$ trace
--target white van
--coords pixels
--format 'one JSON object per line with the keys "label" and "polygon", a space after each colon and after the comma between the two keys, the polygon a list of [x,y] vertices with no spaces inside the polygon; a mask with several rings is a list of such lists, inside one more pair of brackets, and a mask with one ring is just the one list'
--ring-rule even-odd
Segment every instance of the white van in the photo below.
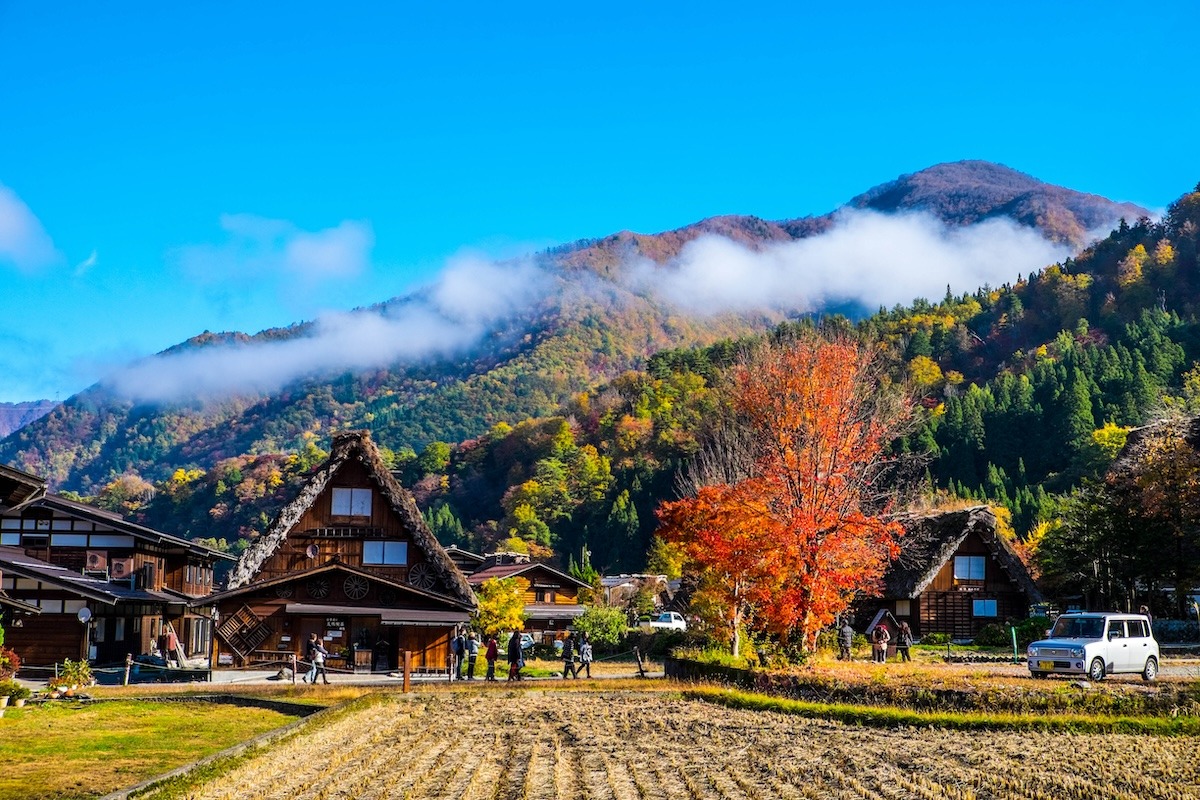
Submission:
{"label": "white van", "polygon": [[1028,667],[1033,677],[1042,677],[1050,673],[1086,674],[1092,680],[1102,680],[1107,674],[1126,673],[1140,673],[1144,680],[1151,681],[1157,677],[1160,657],[1159,646],[1153,636],[1149,619],[1143,615],[1132,614],[1072,612],[1060,615],[1046,640],[1033,642],[1027,649]]}

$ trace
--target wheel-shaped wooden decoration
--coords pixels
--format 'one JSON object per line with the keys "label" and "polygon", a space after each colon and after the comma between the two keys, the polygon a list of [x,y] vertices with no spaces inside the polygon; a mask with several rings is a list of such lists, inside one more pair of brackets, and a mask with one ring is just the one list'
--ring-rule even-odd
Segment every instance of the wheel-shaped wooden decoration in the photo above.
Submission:
{"label": "wheel-shaped wooden decoration", "polygon": [[379,595],[379,601],[381,605],[390,607],[396,605],[399,599],[399,593],[394,588],[385,588],[380,590]]}
{"label": "wheel-shaped wooden decoration", "polygon": [[409,568],[408,575],[408,582],[413,586],[420,589],[428,590],[434,588],[437,581],[437,576],[431,565],[425,562],[415,564]]}
{"label": "wheel-shaped wooden decoration", "polygon": [[306,587],[309,598],[314,599],[323,599],[329,596],[331,585],[329,579],[321,577],[312,579],[308,582]]}
{"label": "wheel-shaped wooden decoration", "polygon": [[290,585],[281,585],[276,587],[275,592],[276,596],[282,599],[292,598],[295,589]]}
{"label": "wheel-shaped wooden decoration", "polygon": [[348,575],[343,584],[343,591],[346,597],[351,600],[361,600],[368,594],[369,588],[369,582],[364,577],[356,575]]}

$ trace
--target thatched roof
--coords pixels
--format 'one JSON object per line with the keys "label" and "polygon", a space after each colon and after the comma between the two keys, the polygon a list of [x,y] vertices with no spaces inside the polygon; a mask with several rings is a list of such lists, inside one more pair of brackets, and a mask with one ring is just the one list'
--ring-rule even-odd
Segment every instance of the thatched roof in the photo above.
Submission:
{"label": "thatched roof", "polygon": [[907,514],[896,517],[906,530],[900,540],[901,552],[899,557],[889,568],[884,577],[885,597],[914,599],[925,591],[941,569],[970,534],[975,533],[985,544],[996,561],[1012,580],[1027,596],[1031,603],[1041,602],[1043,598],[1024,564],[1006,540],[997,533],[997,521],[991,510],[984,505],[960,510]]}
{"label": "thatched roof", "polygon": [[1183,418],[1159,421],[1147,425],[1131,429],[1127,436],[1125,445],[1108,470],[1109,475],[1125,474],[1133,471],[1138,461],[1145,456],[1152,442],[1168,438],[1181,437],[1195,449],[1200,450],[1200,417],[1187,417]]}
{"label": "thatched roof", "polygon": [[388,469],[367,431],[352,431],[334,435],[330,458],[316,470],[294,499],[283,508],[264,534],[245,551],[230,576],[229,588],[234,589],[251,583],[266,560],[282,545],[291,530],[326,488],[332,479],[345,464],[355,460],[362,465],[383,496],[406,527],[413,542],[435,571],[448,596],[475,606],[475,598],[464,576],[445,552],[426,524],[411,494],[401,486]]}

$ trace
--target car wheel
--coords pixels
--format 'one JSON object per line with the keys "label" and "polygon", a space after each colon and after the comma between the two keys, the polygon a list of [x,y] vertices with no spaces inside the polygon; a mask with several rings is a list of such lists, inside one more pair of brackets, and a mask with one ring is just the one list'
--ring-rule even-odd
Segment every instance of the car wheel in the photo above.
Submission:
{"label": "car wheel", "polygon": [[1158,665],[1156,659],[1153,657],[1149,657],[1142,672],[1142,679],[1147,682],[1154,681],[1158,673]]}
{"label": "car wheel", "polygon": [[1105,677],[1106,673],[1105,665],[1102,658],[1098,657],[1093,659],[1089,667],[1088,676],[1092,681],[1100,681]]}
{"label": "car wheel", "polygon": [[1043,671],[1031,671],[1031,677],[1036,678],[1045,678],[1050,673]]}

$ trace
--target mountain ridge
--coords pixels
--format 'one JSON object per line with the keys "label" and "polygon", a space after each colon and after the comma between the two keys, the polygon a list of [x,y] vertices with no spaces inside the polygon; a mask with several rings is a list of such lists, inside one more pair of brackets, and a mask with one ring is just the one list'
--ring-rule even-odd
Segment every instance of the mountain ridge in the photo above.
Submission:
{"label": "mountain ridge", "polygon": [[[584,288],[532,306],[528,318],[510,319],[492,327],[479,345],[465,353],[293,382],[279,391],[157,406],[115,399],[100,384],[77,394],[43,418],[0,441],[0,461],[46,476],[55,487],[90,491],[126,471],[159,480],[178,467],[207,467],[235,455],[296,450],[310,437],[338,427],[365,427],[390,446],[419,448],[432,440],[459,441],[478,435],[497,423],[554,412],[569,398],[641,364],[660,349],[703,345],[765,329],[782,318],[776,311],[702,318],[667,309],[617,281],[636,258],[666,265],[690,242],[705,235],[719,235],[754,249],[797,240],[830,229],[838,211],[821,216],[773,222],[746,215],[723,215],[657,234],[619,233],[549,249],[542,256],[566,286],[578,288],[574,276],[583,271],[607,279],[602,298]],[[931,213],[948,224],[963,224],[1020,209],[1045,236],[1074,236],[1106,208],[1113,219],[1139,209],[1045,184],[1009,168],[977,162],[956,162],[900,177],[852,199],[844,207],[880,211],[881,206]],[[238,332],[202,333],[165,351],[162,355],[233,342],[261,342],[295,339],[314,325],[303,322],[250,335]],[[370,309],[385,309],[409,302],[412,295],[385,300]],[[933,186],[960,186],[938,205]]]}

